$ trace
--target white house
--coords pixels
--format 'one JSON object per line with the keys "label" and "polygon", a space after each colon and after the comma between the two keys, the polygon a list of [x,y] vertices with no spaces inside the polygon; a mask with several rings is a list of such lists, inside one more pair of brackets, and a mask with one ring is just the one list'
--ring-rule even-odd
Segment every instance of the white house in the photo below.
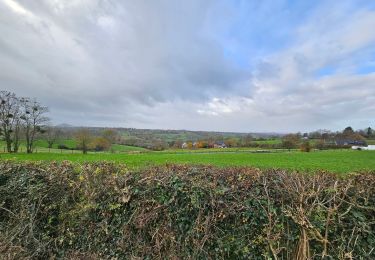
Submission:
{"label": "white house", "polygon": [[226,144],[223,142],[217,142],[214,144],[214,148],[227,148]]}
{"label": "white house", "polygon": [[363,146],[352,146],[352,149],[355,150],[374,150],[375,152],[375,145],[368,145],[367,147]]}
{"label": "white house", "polygon": [[367,147],[363,147],[362,150],[375,150],[375,145],[368,145]]}

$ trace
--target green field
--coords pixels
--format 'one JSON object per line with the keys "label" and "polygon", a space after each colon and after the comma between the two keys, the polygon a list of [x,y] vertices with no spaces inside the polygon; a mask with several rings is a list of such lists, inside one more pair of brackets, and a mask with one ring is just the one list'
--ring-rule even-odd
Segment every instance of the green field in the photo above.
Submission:
{"label": "green field", "polygon": [[[224,153],[231,152],[242,152],[251,151],[262,150],[262,149],[254,147],[242,147],[236,148],[238,147],[234,147],[232,148],[209,148],[189,149],[169,149],[161,151],[158,151],[158,153],[203,153],[220,152]],[[266,149],[269,151],[270,151],[270,149]]]}
{"label": "green field", "polygon": [[[60,144],[62,144],[66,146],[67,147],[72,149],[76,147],[76,143],[75,140],[71,139],[66,139],[55,142],[51,147],[57,149]],[[48,146],[48,145],[47,141],[43,140],[38,140],[36,141],[35,142],[35,147],[40,148],[47,148]]]}
{"label": "green field", "polygon": [[118,152],[142,152],[149,151],[146,149],[141,147],[129,146],[125,145],[113,144],[111,148],[113,151]]}
{"label": "green field", "polygon": [[282,140],[280,139],[268,139],[266,140],[255,140],[254,142],[258,144],[281,144]]}
{"label": "green field", "polygon": [[177,153],[155,152],[136,154],[111,154],[107,153],[89,154],[85,155],[81,154],[35,153],[37,154],[1,154],[0,159],[31,160],[44,160],[48,161],[57,160],[55,161],[69,160],[75,162],[96,161],[100,160],[120,162],[126,164],[131,168],[137,168],[157,164],[157,165],[169,163],[206,164],[210,164],[218,166],[252,166],[262,168],[280,168],[284,169],[312,171],[313,170],[326,170],[332,172],[345,173],[357,171],[368,170],[372,171],[375,170],[375,152],[371,151],[332,150],[330,151],[319,151],[308,153],[304,153],[296,151],[292,152],[266,153],[251,153],[247,152],[227,153]]}
{"label": "green field", "polygon": [[[76,144],[75,140],[69,139],[64,139],[54,143],[51,149],[48,148],[48,144],[47,141],[43,140],[39,140],[35,141],[34,150],[39,153],[41,152],[50,153],[81,153],[81,151],[77,150],[73,151],[69,149],[75,149],[76,145]],[[113,144],[111,148],[112,151],[117,153],[132,152],[142,152],[149,151],[146,149],[141,147],[137,147],[117,144]],[[26,147],[24,142],[21,142],[19,152],[24,152],[26,151]],[[5,144],[2,140],[2,142],[0,142],[0,151],[4,151]],[[68,149],[62,149],[58,149],[58,146],[61,144],[65,145]]]}

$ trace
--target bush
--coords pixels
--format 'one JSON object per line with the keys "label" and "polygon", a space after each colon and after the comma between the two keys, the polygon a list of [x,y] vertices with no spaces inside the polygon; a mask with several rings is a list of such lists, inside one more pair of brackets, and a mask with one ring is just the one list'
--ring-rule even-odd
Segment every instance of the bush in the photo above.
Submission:
{"label": "bush", "polygon": [[310,152],[311,150],[311,146],[309,142],[307,141],[303,142],[300,146],[300,150],[303,152]]}
{"label": "bush", "polygon": [[68,147],[64,144],[59,144],[58,147],[58,149],[71,149]]}
{"label": "bush", "polygon": [[106,151],[110,149],[111,148],[111,144],[109,140],[103,137],[97,137],[93,139],[89,146],[94,150],[97,151]]}
{"label": "bush", "polygon": [[373,257],[375,242],[374,226],[375,220],[375,173],[353,174],[343,177],[323,172],[309,174],[279,170],[262,170],[251,168],[220,168],[201,166],[181,166],[171,165],[149,168],[141,171],[129,172],[125,166],[111,163],[91,163],[80,165],[69,163],[21,163],[3,160],[0,164],[0,255],[10,259],[28,258],[123,259],[137,258],[144,259],[265,259],[278,257],[282,259],[330,258],[337,259],[349,258],[368,259]]}
{"label": "bush", "polygon": [[326,145],[324,140],[321,139],[319,140],[315,143],[315,148],[321,150],[325,149]]}

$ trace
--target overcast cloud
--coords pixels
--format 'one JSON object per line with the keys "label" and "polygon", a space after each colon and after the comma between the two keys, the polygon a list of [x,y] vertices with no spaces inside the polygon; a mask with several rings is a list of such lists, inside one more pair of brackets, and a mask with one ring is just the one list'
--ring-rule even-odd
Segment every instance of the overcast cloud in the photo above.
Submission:
{"label": "overcast cloud", "polygon": [[127,1],[119,0],[0,0],[0,77],[1,89],[12,91],[21,96],[35,97],[50,108],[50,115],[54,123],[68,123],[76,125],[231,131],[304,131],[322,128],[341,129],[348,125],[358,128],[375,127],[375,2],[371,1],[226,1],[192,0],[188,1],[146,0]]}

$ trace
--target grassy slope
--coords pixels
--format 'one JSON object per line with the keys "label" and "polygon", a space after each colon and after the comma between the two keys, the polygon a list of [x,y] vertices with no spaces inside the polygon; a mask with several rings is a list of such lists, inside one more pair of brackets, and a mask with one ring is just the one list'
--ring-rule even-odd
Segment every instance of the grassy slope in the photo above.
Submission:
{"label": "grassy slope", "polygon": [[320,169],[335,172],[345,173],[354,171],[367,170],[375,170],[375,152],[371,151],[320,151],[310,153],[292,152],[264,154],[244,153],[189,154],[185,153],[181,154],[158,153],[154,152],[141,154],[91,154],[86,155],[78,154],[65,154],[41,153],[28,155],[26,154],[19,154],[15,155],[9,154],[1,154],[0,158],[5,159],[13,158],[20,160],[70,160],[76,162],[104,160],[120,162],[126,163],[130,167],[141,167],[153,164],[178,163],[207,164],[213,164],[219,166],[231,166],[235,165],[242,166],[247,165],[262,168],[277,168],[303,170],[316,170]]}
{"label": "grassy slope", "polygon": [[260,144],[279,144],[283,141],[280,139],[270,139],[266,140],[258,140],[254,141],[255,143]]}
{"label": "grassy slope", "polygon": [[[54,143],[52,147],[56,149],[57,149],[60,144],[62,144],[72,149],[76,147],[76,143],[75,140],[69,139],[64,139],[66,140],[61,140]],[[35,143],[35,147],[46,148],[48,147],[47,141],[43,140],[37,140]]]}

